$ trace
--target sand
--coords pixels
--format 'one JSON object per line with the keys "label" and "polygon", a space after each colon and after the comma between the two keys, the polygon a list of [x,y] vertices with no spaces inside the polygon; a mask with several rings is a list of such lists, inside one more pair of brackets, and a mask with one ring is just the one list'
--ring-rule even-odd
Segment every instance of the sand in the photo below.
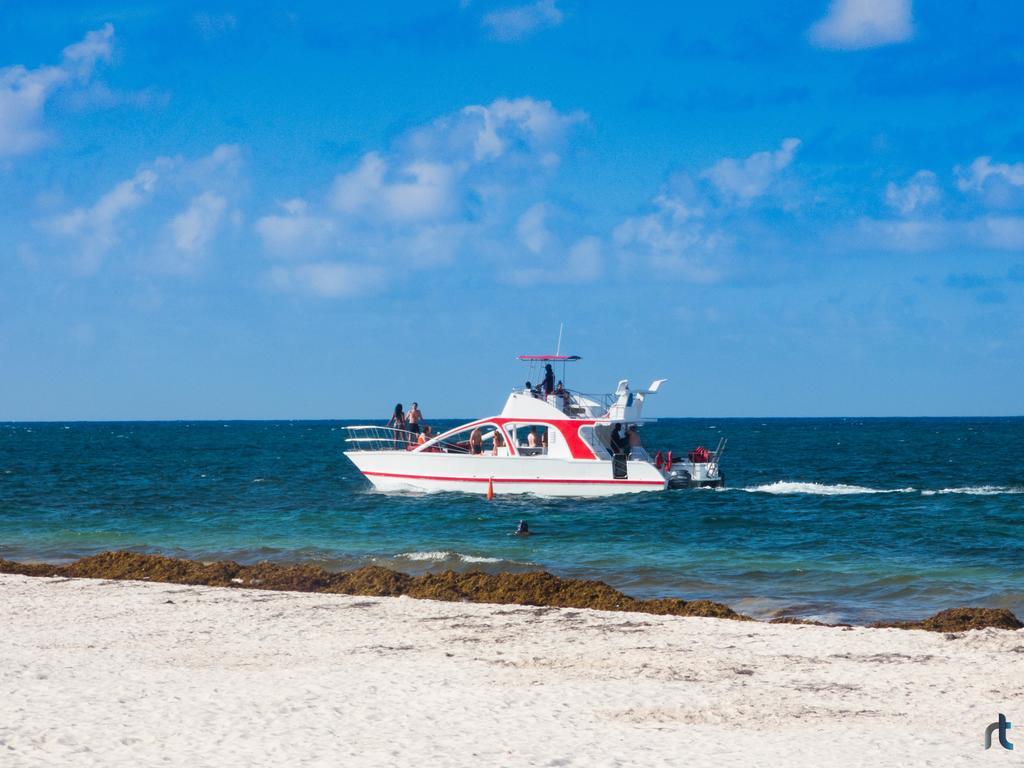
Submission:
{"label": "sand", "polygon": [[1024,631],[986,629],[954,634],[897,629],[835,628],[600,611],[245,590],[138,582],[1,575],[0,580],[0,766],[506,765],[575,766],[658,765],[957,765],[1018,757],[1024,749],[1024,727],[1017,752],[983,751],[983,729],[1001,713],[1024,725]]}

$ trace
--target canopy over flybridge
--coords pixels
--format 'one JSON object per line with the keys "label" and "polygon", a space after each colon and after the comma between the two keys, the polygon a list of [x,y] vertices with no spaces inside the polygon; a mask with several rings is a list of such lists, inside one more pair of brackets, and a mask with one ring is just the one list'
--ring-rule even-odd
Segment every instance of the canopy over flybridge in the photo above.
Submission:
{"label": "canopy over flybridge", "polygon": [[520,355],[516,358],[521,361],[536,362],[565,362],[578,361],[582,359],[580,356],[572,355],[573,356],[551,355]]}

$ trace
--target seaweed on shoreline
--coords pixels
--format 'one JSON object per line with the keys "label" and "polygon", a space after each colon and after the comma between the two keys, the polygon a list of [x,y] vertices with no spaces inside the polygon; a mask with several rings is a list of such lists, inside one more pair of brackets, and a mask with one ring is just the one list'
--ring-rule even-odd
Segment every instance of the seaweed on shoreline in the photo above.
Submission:
{"label": "seaweed on shoreline", "polygon": [[987,608],[959,607],[943,610],[931,617],[918,621],[890,622],[876,622],[869,626],[876,628],[918,629],[936,632],[959,632],[989,627],[1012,630],[1024,629],[1024,625],[1010,610],[1003,608]]}
{"label": "seaweed on shoreline", "polygon": [[[399,596],[446,601],[511,604],[637,612],[661,615],[710,617],[746,621],[753,619],[711,600],[686,600],[667,598],[641,600],[630,597],[599,581],[561,578],[546,572],[489,574],[480,572],[459,573],[452,571],[415,577],[378,566],[367,566],[347,572],[331,572],[314,565],[281,565],[265,562],[247,567],[231,561],[204,562],[116,550],[80,559],[68,565],[26,564],[0,559],[0,573],[42,577],[49,576],[148,581],[205,586],[394,597]],[[939,632],[956,632],[987,627],[1018,630],[1024,626],[1008,609],[953,608],[917,622],[878,622],[872,627],[918,629]],[[818,623],[792,619],[775,623]]]}

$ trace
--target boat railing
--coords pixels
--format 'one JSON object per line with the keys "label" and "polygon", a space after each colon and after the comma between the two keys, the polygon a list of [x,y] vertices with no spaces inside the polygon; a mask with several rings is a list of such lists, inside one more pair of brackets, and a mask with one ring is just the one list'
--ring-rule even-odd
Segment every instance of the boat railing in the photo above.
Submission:
{"label": "boat railing", "polygon": [[392,427],[369,425],[345,427],[349,436],[344,439],[351,451],[374,451],[405,450],[410,446],[416,446],[419,437],[417,433]]}
{"label": "boat railing", "polygon": [[716,449],[711,453],[710,462],[717,466],[720,462],[721,457],[724,451],[728,441],[728,438],[720,437]]}
{"label": "boat railing", "polygon": [[618,399],[617,395],[613,393],[588,394],[566,388],[548,395],[541,393],[539,388],[532,390],[516,387],[513,391],[518,393],[531,394],[536,398],[546,402],[562,411],[571,418],[596,418],[608,413]]}
{"label": "boat railing", "polygon": [[628,458],[629,461],[639,461],[649,463],[654,463],[652,458],[643,446],[633,446],[630,450]]}
{"label": "boat railing", "polygon": [[566,389],[566,405],[565,412],[573,418],[598,417],[609,412],[610,408],[616,401],[616,395],[607,393],[593,394],[580,392]]}
{"label": "boat railing", "polygon": [[567,390],[574,398],[579,397],[598,403],[603,406],[606,410],[616,403],[618,397],[613,393],[603,393],[593,394]]}

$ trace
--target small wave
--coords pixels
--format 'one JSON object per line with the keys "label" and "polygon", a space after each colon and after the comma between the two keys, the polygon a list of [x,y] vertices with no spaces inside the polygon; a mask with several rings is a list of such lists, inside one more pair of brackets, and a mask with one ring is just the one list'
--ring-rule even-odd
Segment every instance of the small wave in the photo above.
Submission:
{"label": "small wave", "polygon": [[1024,487],[1009,487],[984,485],[985,486],[975,486],[951,488],[947,488],[935,490],[922,490],[921,494],[926,496],[951,494],[984,495],[1019,494],[1024,493]]}
{"label": "small wave", "polygon": [[915,488],[879,489],[847,484],[826,484],[811,482],[801,482],[777,481],[777,482],[738,489],[746,492],[774,494],[841,495],[874,494],[885,493],[906,493],[913,492]]}
{"label": "small wave", "polygon": [[395,556],[398,558],[402,558],[415,561],[443,561],[451,559],[458,560],[468,563],[494,563],[503,562],[502,558],[488,557],[468,555],[455,552],[443,551],[430,551],[426,552],[416,552],[402,553]]}

